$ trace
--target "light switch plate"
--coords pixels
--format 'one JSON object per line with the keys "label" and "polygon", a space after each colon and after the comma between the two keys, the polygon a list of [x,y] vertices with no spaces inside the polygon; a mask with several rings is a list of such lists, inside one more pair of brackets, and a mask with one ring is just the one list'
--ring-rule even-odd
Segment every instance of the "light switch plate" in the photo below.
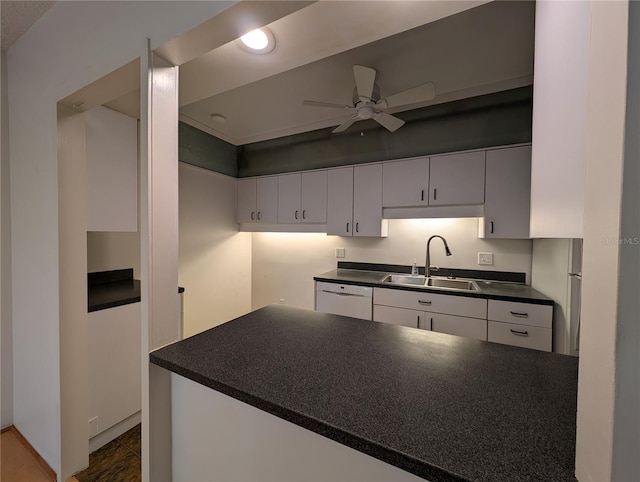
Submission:
{"label": "light switch plate", "polygon": [[345,248],[339,247],[337,248],[335,248],[335,257],[338,258],[345,258]]}
{"label": "light switch plate", "polygon": [[478,252],[478,265],[493,265],[493,253],[487,252]]}

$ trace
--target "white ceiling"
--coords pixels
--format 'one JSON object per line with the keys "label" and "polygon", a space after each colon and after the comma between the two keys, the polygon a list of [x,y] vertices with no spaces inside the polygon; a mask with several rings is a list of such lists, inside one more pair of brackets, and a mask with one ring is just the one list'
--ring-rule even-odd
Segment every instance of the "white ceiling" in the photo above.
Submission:
{"label": "white ceiling", "polygon": [[32,1],[22,0],[18,1],[4,0],[0,0],[1,34],[1,50],[5,51],[33,25],[55,2],[53,1]]}
{"label": "white ceiling", "polygon": [[[533,77],[534,2],[375,1],[371,2],[317,2],[269,25],[277,40],[275,52],[264,55],[249,54],[232,42],[180,66],[180,120],[237,145],[338,125],[352,115],[341,110],[317,108],[301,105],[304,99],[350,105],[354,84],[352,65],[359,64],[376,68],[382,98],[431,80],[435,85],[437,98],[430,102],[388,110],[391,113],[532,84]],[[213,113],[225,115],[227,122],[221,125],[210,118]]]}

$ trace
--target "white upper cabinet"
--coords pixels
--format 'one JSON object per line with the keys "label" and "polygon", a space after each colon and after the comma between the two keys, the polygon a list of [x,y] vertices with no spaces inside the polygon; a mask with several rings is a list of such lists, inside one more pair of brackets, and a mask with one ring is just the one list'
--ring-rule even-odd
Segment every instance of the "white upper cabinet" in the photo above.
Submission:
{"label": "white upper cabinet", "polygon": [[591,43],[591,9],[594,2],[536,2],[535,37],[534,85],[532,127],[531,218],[531,236],[542,238],[582,238],[585,196],[585,179],[588,135],[587,116],[588,92],[592,74],[589,68],[589,51]]}
{"label": "white upper cabinet", "polygon": [[379,237],[387,235],[387,221],[382,219],[382,164],[370,165],[328,170],[327,228],[327,234],[346,236],[375,236]]}
{"label": "white upper cabinet", "polygon": [[484,203],[485,169],[485,150],[465,153],[439,156],[431,156],[430,161],[429,190],[429,205],[433,206],[456,205],[475,205]]}
{"label": "white upper cabinet", "polygon": [[258,178],[238,180],[238,208],[237,219],[238,223],[262,223],[273,224],[277,223],[278,215],[278,178],[275,176],[267,176]]}
{"label": "white upper cabinet", "polygon": [[382,164],[374,164],[376,165],[358,166],[354,168],[354,186],[353,217],[354,227],[353,236],[386,236],[386,221],[382,219]]}
{"label": "white upper cabinet", "polygon": [[302,223],[319,223],[323,224],[327,222],[327,170],[306,172],[301,174],[302,182]]}
{"label": "white upper cabinet", "polygon": [[248,223],[255,222],[256,218],[256,179],[239,179],[237,182],[237,223]]}
{"label": "white upper cabinet", "polygon": [[383,207],[398,207],[427,206],[429,201],[429,157],[420,158],[394,162],[385,162],[383,165]]}
{"label": "white upper cabinet", "polygon": [[484,229],[484,238],[508,238],[515,239],[529,238],[530,200],[531,150],[531,146],[522,146],[518,147],[492,150],[487,151],[486,158],[486,183]]}
{"label": "white upper cabinet", "polygon": [[256,188],[256,218],[257,222],[270,224],[277,223],[278,215],[278,179],[275,177],[262,177],[257,179]]}
{"label": "white upper cabinet", "polygon": [[352,236],[353,226],[353,167],[344,168],[330,169],[328,173],[327,219],[327,234],[345,236]]}
{"label": "white upper cabinet", "polygon": [[278,202],[277,217],[278,223],[299,223],[301,219],[301,207],[302,185],[300,173],[291,174],[278,176]]}
{"label": "white upper cabinet", "polygon": [[125,115],[105,107],[99,106],[86,112],[87,206],[87,231],[105,231],[136,232],[138,228],[138,150],[137,119]]}

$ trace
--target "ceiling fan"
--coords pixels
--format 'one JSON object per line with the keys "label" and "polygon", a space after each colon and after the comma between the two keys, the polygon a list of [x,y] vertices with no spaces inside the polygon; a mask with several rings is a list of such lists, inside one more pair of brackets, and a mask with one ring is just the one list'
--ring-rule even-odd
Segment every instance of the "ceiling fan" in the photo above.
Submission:
{"label": "ceiling fan", "polygon": [[372,119],[393,133],[406,122],[385,112],[389,108],[427,101],[435,98],[435,91],[433,83],[429,82],[395,94],[380,100],[379,90],[375,80],[377,73],[375,69],[366,66],[354,65],[353,68],[356,85],[353,95],[353,105],[345,105],[308,100],[304,100],[303,104],[309,106],[345,109],[355,109],[355,115],[351,118],[334,129],[332,133],[342,132],[349,128],[352,124],[359,120]]}

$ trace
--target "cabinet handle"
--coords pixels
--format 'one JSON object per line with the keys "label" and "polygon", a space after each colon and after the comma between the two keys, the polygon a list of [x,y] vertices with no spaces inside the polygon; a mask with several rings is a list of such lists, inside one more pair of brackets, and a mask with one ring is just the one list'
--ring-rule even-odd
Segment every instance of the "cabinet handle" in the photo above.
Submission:
{"label": "cabinet handle", "polygon": [[294,216],[297,221],[298,217],[298,210],[297,211],[296,209],[295,214]]}
{"label": "cabinet handle", "polygon": [[346,225],[346,231],[348,234],[349,230],[349,222],[347,222]]}
{"label": "cabinet handle", "polygon": [[306,219],[306,210],[303,210],[302,213],[302,219]]}
{"label": "cabinet handle", "polygon": [[437,198],[437,189],[434,188],[433,195],[433,199],[436,200]]}
{"label": "cabinet handle", "polygon": [[420,317],[421,316],[417,315],[417,328],[420,328]]}
{"label": "cabinet handle", "polygon": [[433,330],[433,319],[431,316],[430,320],[430,324],[429,329],[432,330]]}
{"label": "cabinet handle", "polygon": [[433,303],[431,301],[419,300],[418,299],[418,303],[422,305],[426,305],[429,306]]}
{"label": "cabinet handle", "polygon": [[421,201],[424,201],[424,190],[421,190]]}
{"label": "cabinet handle", "polygon": [[357,221],[356,226],[356,232],[359,232],[359,224]]}
{"label": "cabinet handle", "polygon": [[510,329],[510,332],[515,335],[518,336],[528,336],[528,332],[526,331],[521,331]]}
{"label": "cabinet handle", "polygon": [[261,212],[258,211],[257,214],[257,219],[258,221],[261,220]]}
{"label": "cabinet handle", "polygon": [[253,210],[251,213],[251,220],[255,220],[255,213]]}
{"label": "cabinet handle", "polygon": [[510,311],[510,313],[514,316],[518,317],[522,317],[526,318],[528,317],[528,313],[524,312],[518,312]]}
{"label": "cabinet handle", "polygon": [[490,223],[490,233],[494,233],[494,223],[492,220]]}

